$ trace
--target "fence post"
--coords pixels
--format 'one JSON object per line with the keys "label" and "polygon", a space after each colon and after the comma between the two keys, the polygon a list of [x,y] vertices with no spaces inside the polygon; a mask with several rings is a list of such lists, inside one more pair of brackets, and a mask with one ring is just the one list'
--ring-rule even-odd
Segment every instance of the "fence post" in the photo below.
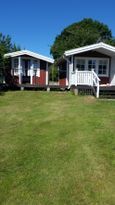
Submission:
{"label": "fence post", "polygon": [[78,82],[78,69],[76,69],[75,76],[75,86],[77,86]]}
{"label": "fence post", "polygon": [[93,86],[93,81],[94,69],[92,69],[92,76],[91,81],[92,79],[91,86]]}
{"label": "fence post", "polygon": [[97,84],[97,88],[96,97],[99,98],[99,81]]}

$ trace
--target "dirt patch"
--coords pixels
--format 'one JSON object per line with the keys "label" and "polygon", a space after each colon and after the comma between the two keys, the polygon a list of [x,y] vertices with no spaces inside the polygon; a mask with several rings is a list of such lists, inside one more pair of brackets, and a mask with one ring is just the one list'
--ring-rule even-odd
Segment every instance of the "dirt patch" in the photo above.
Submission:
{"label": "dirt patch", "polygon": [[88,104],[92,104],[92,103],[96,102],[96,98],[93,96],[85,96],[84,98],[84,102]]}

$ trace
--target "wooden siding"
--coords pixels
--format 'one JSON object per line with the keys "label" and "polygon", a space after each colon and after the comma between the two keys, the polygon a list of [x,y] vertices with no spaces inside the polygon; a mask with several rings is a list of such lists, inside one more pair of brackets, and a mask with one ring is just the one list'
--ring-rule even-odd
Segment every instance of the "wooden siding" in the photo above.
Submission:
{"label": "wooden siding", "polygon": [[66,77],[67,73],[66,75],[67,69],[66,61],[62,63],[59,67],[59,85],[62,86],[66,86]]}
{"label": "wooden siding", "polygon": [[33,77],[33,84],[36,85],[34,84],[42,85],[46,85],[46,62],[41,60],[40,61],[40,77],[34,76]]}

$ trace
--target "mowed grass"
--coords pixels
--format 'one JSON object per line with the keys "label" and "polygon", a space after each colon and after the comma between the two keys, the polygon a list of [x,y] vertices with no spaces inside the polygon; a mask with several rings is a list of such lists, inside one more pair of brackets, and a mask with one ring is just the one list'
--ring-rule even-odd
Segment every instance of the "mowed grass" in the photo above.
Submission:
{"label": "mowed grass", "polygon": [[20,91],[16,92],[7,92],[4,96],[0,96],[0,204],[3,205],[73,205],[115,205],[115,160],[114,156],[115,150],[115,101],[107,101],[97,100],[92,97],[78,97],[68,93],[29,91]]}

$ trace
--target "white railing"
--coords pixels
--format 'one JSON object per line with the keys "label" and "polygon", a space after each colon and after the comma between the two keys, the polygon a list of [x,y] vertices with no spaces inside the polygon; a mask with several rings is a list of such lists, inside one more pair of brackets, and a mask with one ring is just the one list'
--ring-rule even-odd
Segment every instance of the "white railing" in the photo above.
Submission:
{"label": "white railing", "polygon": [[89,71],[80,71],[76,70],[76,71],[71,73],[70,87],[72,85],[78,86],[76,85],[87,85],[91,86],[96,87],[96,97],[99,98],[99,82],[100,80],[97,75],[94,71],[95,70]]}

